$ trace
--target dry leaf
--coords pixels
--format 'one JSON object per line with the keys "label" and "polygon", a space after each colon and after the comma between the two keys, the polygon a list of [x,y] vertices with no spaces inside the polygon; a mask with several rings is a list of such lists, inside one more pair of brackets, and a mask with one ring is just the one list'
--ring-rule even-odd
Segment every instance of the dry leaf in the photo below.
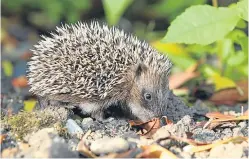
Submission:
{"label": "dry leaf", "polygon": [[168,116],[163,116],[162,118],[164,119],[167,125],[172,125],[173,123],[174,122],[170,120],[166,117]]}
{"label": "dry leaf", "polygon": [[218,105],[222,104],[233,105],[239,101],[247,101],[248,99],[248,82],[247,80],[245,81],[241,81],[236,84],[237,86],[237,88],[232,88],[221,90],[217,92],[216,92],[208,99]]}
{"label": "dry leaf", "polygon": [[[150,137],[162,126],[160,121],[162,120],[159,118],[155,118],[151,120],[146,122],[137,121],[133,120],[129,121],[130,125],[134,127],[138,127],[142,129],[142,131],[141,135],[146,135],[146,137]],[[163,122],[165,122],[167,124],[172,124],[173,122],[166,118],[168,117],[164,116],[162,118]],[[147,132],[144,132],[145,131]]]}
{"label": "dry leaf", "polygon": [[15,88],[16,87],[20,88],[27,87],[28,83],[27,78],[28,77],[22,76],[19,77],[12,80],[12,84]]}
{"label": "dry leaf", "polygon": [[139,151],[135,151],[138,149],[133,149],[126,152],[120,153],[112,153],[105,156],[98,157],[101,158],[133,158],[137,155]]}
{"label": "dry leaf", "polygon": [[84,155],[85,156],[89,158],[96,158],[97,156],[88,149],[84,143],[84,142],[89,135],[90,135],[91,131],[90,130],[87,132],[86,133],[82,138],[80,142],[78,143],[77,147],[77,151]]}
{"label": "dry leaf", "polygon": [[152,158],[169,159],[177,159],[178,157],[168,150],[164,148],[159,145],[153,144],[155,145],[144,146],[140,147],[145,151],[140,154],[135,157],[137,158]]}
{"label": "dry leaf", "polygon": [[237,116],[239,117],[232,115],[226,115],[219,112],[211,112],[206,114],[206,117],[210,118],[211,120],[207,122],[206,123],[204,127],[210,129],[212,129],[218,126],[231,123],[231,121],[244,120],[248,120],[248,116],[247,115]]}
{"label": "dry leaf", "polygon": [[217,119],[222,119],[233,118],[236,116],[232,115],[226,115],[219,112],[210,112],[205,115],[205,116],[212,119],[216,118]]}
{"label": "dry leaf", "polygon": [[7,136],[6,134],[1,134],[0,137],[0,144],[2,144],[2,143],[5,139]]}
{"label": "dry leaf", "polygon": [[231,121],[227,122],[211,122],[210,120],[209,124],[204,127],[205,128],[212,130],[213,129],[219,126],[221,127],[225,127],[223,126],[228,127],[235,127],[236,125],[236,123],[234,122],[229,122]]}
{"label": "dry leaf", "polygon": [[220,141],[216,142],[212,144],[199,146],[195,146],[191,145],[186,147],[185,149],[184,147],[184,151],[189,152],[194,152],[192,153],[203,151],[208,150],[217,146],[231,142],[240,143],[244,141],[248,141],[248,138],[247,137],[237,136],[238,137],[233,137]]}
{"label": "dry leaf", "polygon": [[247,115],[241,115],[243,116],[233,117],[235,118],[222,119],[224,118],[220,119],[216,119],[211,121],[211,123],[220,122],[233,121],[244,120],[248,120],[249,118]]}
{"label": "dry leaf", "polygon": [[199,73],[197,72],[195,72],[198,66],[199,66],[199,62],[191,66],[184,72],[182,72],[170,75],[169,78],[169,88],[171,89],[175,89],[179,87],[183,84],[191,79],[195,78],[195,77],[199,76]]}

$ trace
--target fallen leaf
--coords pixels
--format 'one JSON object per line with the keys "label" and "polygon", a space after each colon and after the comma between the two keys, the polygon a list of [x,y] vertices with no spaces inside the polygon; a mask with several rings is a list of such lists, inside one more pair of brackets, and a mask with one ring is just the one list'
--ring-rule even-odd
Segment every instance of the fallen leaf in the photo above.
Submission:
{"label": "fallen leaf", "polygon": [[141,147],[144,151],[140,154],[135,157],[137,158],[152,158],[169,159],[177,159],[178,157],[168,150],[164,148],[159,145],[153,144],[154,145],[144,146]]}
{"label": "fallen leaf", "polygon": [[85,143],[84,143],[88,136],[90,135],[91,131],[90,129],[89,131],[85,133],[85,134],[82,138],[80,142],[78,143],[77,147],[77,151],[81,153],[83,155],[89,158],[96,158],[97,156],[93,153],[86,147]]}
{"label": "fallen leaf", "polygon": [[243,116],[233,117],[235,118],[222,119],[224,118],[220,119],[216,119],[211,121],[211,123],[217,122],[221,122],[232,121],[244,120],[248,120],[249,118],[247,115],[241,115]]}
{"label": "fallen leaf", "polygon": [[227,138],[227,139],[220,141],[210,144],[207,145],[197,146],[190,145],[185,148],[184,147],[184,151],[189,152],[196,153],[194,152],[199,152],[211,149],[211,148],[224,144],[231,142],[236,143],[240,143],[244,141],[248,141],[248,138],[247,137],[237,136],[235,137]]}
{"label": "fallen leaf", "polygon": [[6,134],[1,134],[0,137],[0,144],[2,144],[2,143],[5,139],[7,136]]}
{"label": "fallen leaf", "polygon": [[222,104],[233,105],[237,103],[238,101],[240,102],[249,100],[248,99],[248,82],[247,80],[245,81],[241,81],[237,83],[237,88],[234,88],[224,89],[214,93],[208,100],[218,105]]}
{"label": "fallen leaf", "polygon": [[175,89],[179,87],[183,84],[191,79],[195,78],[196,77],[200,75],[198,74],[200,73],[196,72],[197,67],[199,66],[200,62],[198,62],[188,68],[185,72],[176,73],[169,76],[169,88],[171,89]]}
{"label": "fallen leaf", "polygon": [[[131,126],[137,126],[142,129],[142,131],[141,135],[148,137],[151,137],[156,131],[156,130],[160,128],[160,120],[159,118],[155,118],[151,120],[146,122],[136,121],[131,121],[129,122]],[[147,130],[146,131],[146,132],[143,131]]]}
{"label": "fallen leaf", "polygon": [[229,127],[233,127],[231,128],[236,127],[236,123],[234,122],[228,121],[230,122],[215,122],[209,121],[208,124],[203,127],[203,129],[207,129],[206,128],[211,130],[219,126],[220,127],[227,127],[225,128]]}
{"label": "fallen leaf", "polygon": [[[130,120],[129,122],[130,126],[137,127],[141,128],[142,130],[142,131],[141,135],[145,136],[149,138],[161,127],[164,125],[161,125],[161,120],[162,122],[163,123],[168,124],[172,124],[173,122],[166,118],[168,117],[164,116],[160,119],[161,118],[155,118],[146,122],[143,122],[134,120]],[[147,132],[144,132],[145,131]]]}
{"label": "fallen leaf", "polygon": [[27,77],[23,76],[19,76],[21,77],[18,77],[12,80],[12,84],[15,88],[16,87],[20,88],[27,87],[28,84]]}
{"label": "fallen leaf", "polygon": [[141,150],[137,149],[132,149],[126,152],[118,153],[111,153],[105,156],[98,157],[101,158],[132,158],[136,157],[140,152],[141,154]]}
{"label": "fallen leaf", "polygon": [[237,116],[231,115],[226,115],[219,112],[211,112],[206,114],[206,117],[210,118],[211,120],[207,122],[206,123],[204,127],[205,128],[212,129],[218,126],[219,126],[231,123],[231,121],[244,120],[248,120],[248,115]]}
{"label": "fallen leaf", "polygon": [[167,125],[172,125],[173,123],[174,122],[170,120],[166,117],[168,116],[164,116],[161,118],[163,118]]}
{"label": "fallen leaf", "polygon": [[210,112],[205,115],[206,117],[214,119],[214,118],[218,119],[222,119],[233,118],[236,116],[232,115],[226,115],[219,112]]}

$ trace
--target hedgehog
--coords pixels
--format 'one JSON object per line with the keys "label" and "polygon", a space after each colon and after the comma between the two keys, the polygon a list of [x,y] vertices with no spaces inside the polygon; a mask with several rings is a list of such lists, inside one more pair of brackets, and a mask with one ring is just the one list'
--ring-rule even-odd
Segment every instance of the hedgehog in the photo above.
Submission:
{"label": "hedgehog", "polygon": [[126,33],[122,30],[116,27],[110,27],[105,24],[101,24],[95,20],[90,23],[82,22],[78,22],[74,24],[66,24],[56,27],[55,31],[49,36],[41,36],[42,39],[36,44],[32,50],[33,54],[28,64],[28,82],[30,86],[30,91],[39,98],[39,102],[42,108],[52,103],[59,106],[70,105],[79,108],[83,114],[87,114],[98,120],[104,120],[104,113],[110,106],[121,105],[124,109],[129,110],[131,116],[142,121],[147,121],[153,118],[163,116],[167,110],[168,98],[170,93],[168,77],[172,64],[167,55],[163,55],[152,47],[145,41],[139,40],[136,36]]}

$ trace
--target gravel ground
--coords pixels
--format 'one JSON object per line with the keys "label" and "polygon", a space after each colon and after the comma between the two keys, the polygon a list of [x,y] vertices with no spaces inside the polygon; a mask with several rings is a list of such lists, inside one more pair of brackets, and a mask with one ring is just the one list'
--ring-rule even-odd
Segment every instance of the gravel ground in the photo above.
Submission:
{"label": "gravel ground", "polygon": [[[191,132],[191,137],[195,142],[204,143],[212,143],[229,137],[238,136],[244,136],[248,137],[248,121],[244,121],[227,123],[222,124],[212,129],[205,129],[198,123],[192,115],[184,115],[179,121],[164,126],[157,130],[157,132],[148,138],[137,134],[137,129],[131,127],[127,120],[120,120],[113,118],[109,118],[101,122],[88,117],[84,118],[75,115],[65,108],[58,108],[52,107],[44,110],[37,110],[38,113],[44,111],[49,114],[53,114],[54,119],[62,121],[66,129],[66,133],[62,134],[59,129],[57,129],[53,126],[41,128],[35,132],[29,133],[21,140],[15,140],[14,135],[10,132],[8,127],[1,127],[1,134],[6,136],[1,147],[2,157],[21,157],[38,158],[43,157],[47,158],[64,157],[74,158],[75,157],[90,157],[103,156],[114,153],[122,153],[133,149],[134,153],[130,153],[128,157],[134,157],[142,152],[141,146],[144,145],[158,144],[169,150],[179,157],[184,158],[191,158],[195,157],[206,158],[224,157],[229,158],[243,158],[248,157],[248,147],[247,142],[222,144],[213,148],[209,151],[205,151],[196,153],[190,153],[183,150],[189,145],[185,142],[172,139],[170,136],[176,136],[182,138],[186,138]],[[233,153],[230,151],[234,149]]]}

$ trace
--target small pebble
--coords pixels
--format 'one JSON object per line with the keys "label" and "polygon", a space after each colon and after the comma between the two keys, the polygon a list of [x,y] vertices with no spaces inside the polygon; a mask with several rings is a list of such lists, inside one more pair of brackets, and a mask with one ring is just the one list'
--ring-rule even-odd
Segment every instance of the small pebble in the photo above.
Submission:
{"label": "small pebble", "polygon": [[90,150],[94,153],[99,155],[100,154],[105,154],[113,152],[114,153],[123,152],[128,150],[129,148],[129,143],[125,140],[122,138],[117,138],[119,137],[114,138],[110,138],[106,137],[101,139],[96,140],[91,143]]}
{"label": "small pebble", "polygon": [[212,130],[206,129],[198,128],[193,131],[193,136],[192,136],[195,141],[201,142],[205,142],[209,143],[214,141],[220,138],[221,134],[219,133],[217,133]]}
{"label": "small pebble", "polygon": [[87,130],[88,129],[92,127],[90,126],[94,126],[94,122],[92,118],[84,118],[82,121],[81,125],[83,130]]}
{"label": "small pebble", "polygon": [[76,151],[77,150],[77,146],[79,142],[79,140],[74,138],[72,140],[71,138],[68,142],[68,145],[69,149],[73,150],[71,151]]}
{"label": "small pebble", "polygon": [[222,138],[226,138],[234,136],[233,135],[233,133],[231,129],[229,128],[225,128],[222,132]]}
{"label": "small pebble", "polygon": [[66,127],[70,135],[75,136],[73,135],[78,135],[76,136],[83,134],[83,130],[81,128],[74,120],[70,119],[68,119],[66,125]]}
{"label": "small pebble", "polygon": [[168,128],[164,126],[165,127],[162,127],[156,131],[157,132],[153,135],[153,139],[157,140],[160,139],[165,138],[169,136],[170,136],[170,132],[166,129]]}

